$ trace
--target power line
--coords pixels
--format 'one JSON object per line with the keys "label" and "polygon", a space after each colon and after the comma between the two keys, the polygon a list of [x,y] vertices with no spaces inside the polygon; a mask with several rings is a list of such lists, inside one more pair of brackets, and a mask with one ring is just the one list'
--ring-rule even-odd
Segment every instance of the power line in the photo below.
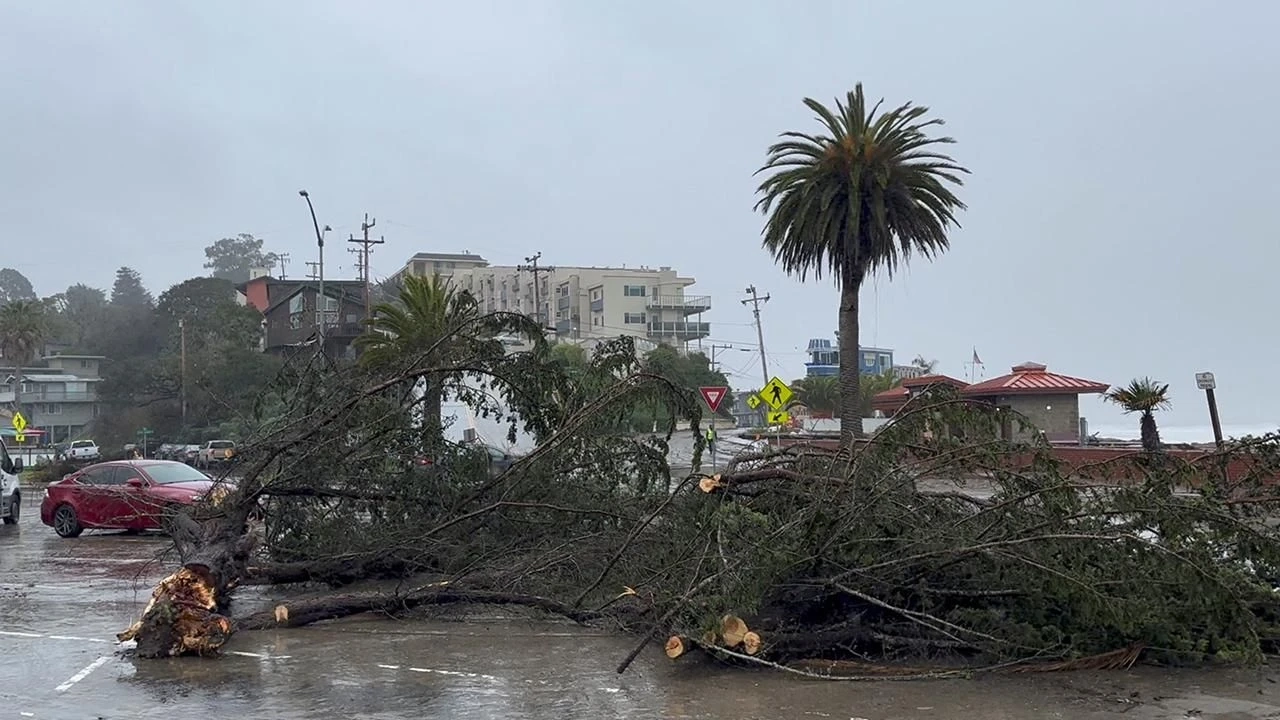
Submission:
{"label": "power line", "polygon": [[525,258],[526,264],[516,266],[517,271],[531,271],[534,279],[534,295],[535,309],[534,316],[540,327],[547,327],[546,317],[543,312],[541,296],[541,286],[539,273],[555,271],[555,266],[539,266],[538,261],[542,255],[540,250],[533,255]]}

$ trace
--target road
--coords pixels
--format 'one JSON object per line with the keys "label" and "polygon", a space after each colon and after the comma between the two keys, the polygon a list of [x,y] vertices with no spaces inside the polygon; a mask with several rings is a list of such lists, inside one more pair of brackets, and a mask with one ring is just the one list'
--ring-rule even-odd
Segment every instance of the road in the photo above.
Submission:
{"label": "road", "polygon": [[[245,719],[268,718],[485,718],[587,719],[606,718],[828,718],[878,720],[932,718],[1117,720],[1192,717],[1209,720],[1280,717],[1280,687],[1266,671],[1203,672],[1142,669],[1124,673],[1077,673],[909,683],[817,683],[773,673],[724,668],[693,658],[673,664],[652,647],[621,677],[612,671],[635,640],[567,625],[492,616],[460,622],[396,621],[367,617],[304,629],[236,634],[221,658],[142,661],[125,656],[112,637],[134,620],[148,599],[151,585],[169,568],[155,558],[167,547],[164,538],[90,532],[75,540],[62,540],[41,524],[32,498],[20,525],[0,530],[0,717],[113,720],[188,717]],[[238,597],[241,612],[267,600],[247,591]]]}

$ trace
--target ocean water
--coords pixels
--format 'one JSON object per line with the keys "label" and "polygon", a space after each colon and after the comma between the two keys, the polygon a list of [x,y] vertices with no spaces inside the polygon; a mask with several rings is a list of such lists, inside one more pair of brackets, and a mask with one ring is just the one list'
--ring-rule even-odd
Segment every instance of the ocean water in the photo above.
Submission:
{"label": "ocean water", "polygon": [[[1208,425],[1200,426],[1172,426],[1158,425],[1161,438],[1165,443],[1210,443],[1214,441],[1212,427]],[[1100,437],[1136,440],[1141,437],[1137,420],[1127,425],[1089,425],[1089,434],[1096,434]],[[1259,436],[1269,433],[1280,432],[1280,424],[1266,424],[1262,425],[1224,425],[1222,429],[1224,438],[1235,438],[1247,436]]]}

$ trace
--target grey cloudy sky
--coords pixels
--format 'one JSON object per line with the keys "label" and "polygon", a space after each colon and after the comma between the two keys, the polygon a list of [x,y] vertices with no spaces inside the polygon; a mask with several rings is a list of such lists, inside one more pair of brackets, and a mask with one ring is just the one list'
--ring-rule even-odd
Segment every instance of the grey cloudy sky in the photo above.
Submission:
{"label": "grey cloudy sky", "polygon": [[[861,81],[872,96],[926,104],[947,121],[956,157],[974,172],[962,195],[969,206],[948,256],[870,285],[864,295],[863,342],[896,348],[902,362],[921,352],[958,377],[975,345],[991,378],[1024,359],[1045,362],[1051,369],[1117,384],[1146,373],[1174,384],[1168,425],[1206,424],[1193,372],[1216,371],[1225,423],[1236,425],[1278,424],[1275,363],[1276,177],[1280,4],[1259,2],[861,2],[415,2],[4,1],[0,3],[0,177],[1,265],[18,267],[46,295],[79,281],[106,287],[120,264],[136,267],[155,292],[201,271],[202,248],[219,237],[250,231],[293,257],[292,275],[315,249],[299,188],[309,188],[321,218],[345,237],[369,211],[388,242],[376,251],[374,272],[388,275],[414,252],[470,250],[504,265],[540,249],[549,264],[674,264],[713,297],[714,339],[745,344],[754,338],[741,290],[751,282],[774,298],[763,310],[771,369],[787,378],[802,375],[806,339],[830,336],[836,325],[834,288],[784,277],[760,248],[752,175],[778,131],[815,128],[801,97],[829,100]],[[726,363],[743,385],[760,375],[747,353],[728,353]],[[1130,423],[1095,400],[1081,406],[1095,426]],[[333,252],[326,275],[354,275],[349,255]]]}

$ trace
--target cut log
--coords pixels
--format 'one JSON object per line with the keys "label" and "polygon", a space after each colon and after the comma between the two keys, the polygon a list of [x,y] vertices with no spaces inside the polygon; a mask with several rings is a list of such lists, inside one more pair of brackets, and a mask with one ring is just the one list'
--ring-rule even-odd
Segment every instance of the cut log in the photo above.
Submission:
{"label": "cut log", "polygon": [[710,493],[719,488],[723,485],[720,474],[715,474],[715,475],[703,477],[698,484],[700,490],[704,493]]}
{"label": "cut log", "polygon": [[674,660],[685,654],[691,645],[683,638],[677,635],[673,635],[667,639],[664,650],[667,657]]}
{"label": "cut log", "polygon": [[762,641],[759,635],[755,632],[751,631],[747,631],[743,636],[742,642],[744,651],[749,655],[754,655],[758,654],[762,646]]}
{"label": "cut log", "polygon": [[734,648],[738,646],[743,642],[745,635],[749,632],[749,628],[741,618],[735,615],[730,614],[724,616],[721,621],[721,630],[720,634],[725,647]]}
{"label": "cut log", "polygon": [[714,631],[708,630],[703,634],[701,639],[704,646],[716,646],[717,635]]}

